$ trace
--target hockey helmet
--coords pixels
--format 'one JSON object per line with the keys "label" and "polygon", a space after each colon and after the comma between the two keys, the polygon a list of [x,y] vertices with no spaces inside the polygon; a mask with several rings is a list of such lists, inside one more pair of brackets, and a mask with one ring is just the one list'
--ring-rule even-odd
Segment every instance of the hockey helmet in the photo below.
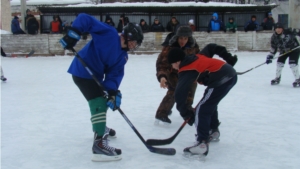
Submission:
{"label": "hockey helmet", "polygon": [[122,34],[127,41],[137,41],[138,46],[140,46],[142,42],[144,37],[143,34],[141,27],[138,24],[134,23],[128,23],[123,29]]}

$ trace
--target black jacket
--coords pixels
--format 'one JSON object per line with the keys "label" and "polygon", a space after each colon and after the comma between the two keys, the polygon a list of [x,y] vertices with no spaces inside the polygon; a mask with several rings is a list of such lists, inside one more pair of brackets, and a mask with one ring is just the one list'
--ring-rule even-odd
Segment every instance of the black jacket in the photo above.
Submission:
{"label": "black jacket", "polygon": [[[276,54],[277,50],[278,48],[281,55],[282,54],[298,46],[299,46],[299,44],[296,38],[297,35],[296,32],[292,32],[291,30],[287,29],[285,29],[282,34],[276,34],[278,33],[274,32],[271,38],[271,46],[270,53],[275,54]],[[300,36],[299,33],[298,36]]]}
{"label": "black jacket", "polygon": [[153,23],[151,26],[151,31],[154,32],[164,32],[164,28],[162,24],[160,22],[157,24]]}

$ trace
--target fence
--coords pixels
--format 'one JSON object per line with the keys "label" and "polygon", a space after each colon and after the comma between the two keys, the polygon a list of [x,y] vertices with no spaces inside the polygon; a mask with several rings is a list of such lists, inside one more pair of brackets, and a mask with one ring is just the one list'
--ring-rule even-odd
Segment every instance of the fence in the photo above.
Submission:
{"label": "fence", "polygon": [[[272,31],[248,32],[237,31],[236,33],[213,32],[209,33],[205,32],[194,32],[193,35],[196,39],[196,40],[201,49],[207,44],[212,43],[216,43],[227,47],[230,52],[231,50],[238,51],[268,51],[270,47],[270,39],[273,32]],[[13,53],[23,55],[31,51],[32,49],[35,50],[35,56],[44,56],[65,55],[65,52],[60,45],[59,40],[64,35],[60,34],[49,34],[27,35],[21,35],[1,34],[1,45],[6,53]],[[144,33],[144,39],[142,44],[135,53],[159,53],[162,48],[161,44],[164,40],[168,33],[169,32],[151,32],[147,33]],[[89,35],[87,40],[80,40],[74,49],[80,50],[90,39],[91,41],[91,36]]]}

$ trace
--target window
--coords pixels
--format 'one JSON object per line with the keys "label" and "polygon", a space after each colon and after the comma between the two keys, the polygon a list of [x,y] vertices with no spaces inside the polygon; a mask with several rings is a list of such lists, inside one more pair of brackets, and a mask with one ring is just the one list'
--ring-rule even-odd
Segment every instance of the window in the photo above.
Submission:
{"label": "window", "polygon": [[286,29],[288,26],[288,14],[278,14],[278,22],[282,23]]}

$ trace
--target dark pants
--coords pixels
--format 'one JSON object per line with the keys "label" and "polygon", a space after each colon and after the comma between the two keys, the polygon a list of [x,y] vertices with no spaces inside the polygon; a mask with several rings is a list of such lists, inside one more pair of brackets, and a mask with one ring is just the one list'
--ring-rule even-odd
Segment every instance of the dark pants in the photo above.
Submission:
{"label": "dark pants", "polygon": [[1,46],[1,56],[6,57],[6,55],[3,49],[2,48]]}
{"label": "dark pants", "polygon": [[84,96],[87,101],[103,96],[103,92],[101,88],[98,85],[93,79],[89,79],[81,78],[74,76],[72,76],[74,83],[77,85],[81,92]]}
{"label": "dark pants", "polygon": [[278,58],[277,62],[281,62],[281,63],[285,64],[287,58],[289,58],[289,64],[294,64],[298,65],[299,56],[300,52],[300,49],[298,49],[296,50],[291,52]]}
{"label": "dark pants", "polygon": [[237,76],[234,76],[234,77],[222,85],[215,88],[206,88],[203,97],[196,107],[196,109],[195,114],[196,112],[195,121],[195,126],[197,130],[198,137],[197,140],[200,141],[204,140],[208,140],[209,136],[209,130],[212,129],[217,128],[219,124],[217,107],[219,103],[228,93],[235,84],[236,84],[237,80]]}

